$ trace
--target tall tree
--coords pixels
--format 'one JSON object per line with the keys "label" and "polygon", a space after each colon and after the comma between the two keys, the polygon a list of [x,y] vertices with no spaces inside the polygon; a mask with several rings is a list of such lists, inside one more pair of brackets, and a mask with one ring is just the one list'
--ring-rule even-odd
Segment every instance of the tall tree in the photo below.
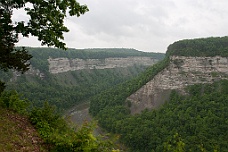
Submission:
{"label": "tall tree", "polygon": [[[18,37],[20,33],[23,37],[28,37],[29,35],[36,36],[42,45],[53,46],[64,49],[66,49],[65,43],[61,41],[64,39],[63,34],[65,32],[69,32],[68,28],[64,24],[64,19],[68,14],[71,16],[76,16],[78,17],[88,11],[87,5],[81,5],[75,0],[0,0],[0,70],[6,71],[10,69],[14,69],[18,71],[24,72],[28,69],[29,65],[29,61],[32,56],[23,48],[21,49],[15,48],[15,43],[19,42]],[[24,9],[30,17],[29,21],[26,24],[24,21],[16,22],[12,22],[13,9]],[[5,87],[4,83],[0,82],[0,91]],[[30,4],[29,7],[25,4]]]}

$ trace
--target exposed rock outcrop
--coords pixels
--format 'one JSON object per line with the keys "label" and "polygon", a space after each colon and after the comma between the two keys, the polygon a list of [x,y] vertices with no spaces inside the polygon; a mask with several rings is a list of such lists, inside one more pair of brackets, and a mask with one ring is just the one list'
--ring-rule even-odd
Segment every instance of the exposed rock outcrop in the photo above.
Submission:
{"label": "exposed rock outcrop", "polygon": [[169,97],[171,90],[176,89],[184,93],[184,89],[186,86],[201,83],[211,83],[218,80],[223,79],[228,79],[228,57],[218,57],[220,56],[212,57],[192,57],[174,56],[170,56],[170,63],[168,67],[167,67],[159,73],[150,81],[145,85],[133,94],[126,99],[132,103],[130,108],[132,114],[138,113],[145,109],[153,109],[158,107],[166,101]]}
{"label": "exposed rock outcrop", "polygon": [[[42,79],[45,78],[45,74],[38,69],[37,69],[30,65],[29,70],[25,72],[25,75],[30,75],[37,76]],[[10,78],[11,83],[12,81],[16,81],[17,79],[17,77],[21,77],[22,73],[17,71],[13,71],[13,75],[11,79]]]}
{"label": "exposed rock outcrop", "polygon": [[31,75],[35,75],[41,78],[44,78],[45,76],[45,74],[38,69],[34,68],[35,67],[30,66],[30,68],[26,73],[26,74]]}
{"label": "exposed rock outcrop", "polygon": [[149,57],[129,57],[125,58],[115,58],[95,59],[81,59],[75,58],[77,59],[60,58],[56,58],[54,59],[50,58],[48,59],[49,65],[49,72],[54,74],[59,73],[70,71],[73,71],[85,69],[105,69],[109,68],[126,67],[132,66],[135,64],[141,65],[150,66],[157,62],[159,60]]}

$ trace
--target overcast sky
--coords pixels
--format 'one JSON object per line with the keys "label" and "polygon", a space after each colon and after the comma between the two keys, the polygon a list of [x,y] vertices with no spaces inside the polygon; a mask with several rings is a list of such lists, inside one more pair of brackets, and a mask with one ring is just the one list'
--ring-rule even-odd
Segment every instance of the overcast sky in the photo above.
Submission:
{"label": "overcast sky", "polygon": [[[64,42],[71,48],[134,48],[141,51],[152,52],[165,52],[169,44],[182,39],[189,39],[193,38],[225,36],[228,35],[228,0],[111,0],[80,0],[79,3],[87,5],[90,11],[78,18],[76,17],[68,17],[65,22],[65,25],[70,29],[69,33],[65,34],[65,38]],[[18,45],[33,46],[40,46],[40,42],[38,42],[36,38],[24,38],[20,37],[20,41]],[[19,12],[15,16],[16,19],[23,17]]]}

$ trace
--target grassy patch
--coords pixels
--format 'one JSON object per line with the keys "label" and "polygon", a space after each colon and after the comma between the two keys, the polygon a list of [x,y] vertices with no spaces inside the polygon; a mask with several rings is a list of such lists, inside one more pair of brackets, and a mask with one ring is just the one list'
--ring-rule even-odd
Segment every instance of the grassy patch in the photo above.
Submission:
{"label": "grassy patch", "polygon": [[22,152],[41,151],[47,151],[44,146],[42,141],[38,135],[38,134],[34,128],[29,122],[27,118],[14,113],[15,112],[10,111],[0,107],[0,151],[3,152],[8,152],[12,151],[17,152],[24,151]]}

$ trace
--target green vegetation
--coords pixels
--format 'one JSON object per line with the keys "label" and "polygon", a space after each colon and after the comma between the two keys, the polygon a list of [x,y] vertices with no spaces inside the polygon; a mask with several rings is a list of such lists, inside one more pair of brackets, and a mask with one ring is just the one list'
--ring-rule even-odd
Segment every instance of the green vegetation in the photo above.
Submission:
{"label": "green vegetation", "polygon": [[[119,106],[123,107],[120,109],[126,109],[125,104],[125,99],[148,82],[149,81],[159,72],[165,68],[168,64],[170,59],[166,58],[165,59],[150,67],[136,77],[128,81],[114,87],[110,89],[104,91],[94,97],[89,101],[91,101],[90,106],[90,113],[94,116],[101,112],[102,114],[102,110],[106,108],[110,110],[111,108],[112,110],[110,111],[116,111],[114,110],[115,108],[119,109]],[[119,113],[118,110],[116,112]],[[116,116],[118,115],[114,115],[112,116]]]}
{"label": "green vegetation", "polygon": [[47,72],[48,70],[48,63],[47,59],[50,57],[51,58],[66,58],[73,59],[77,58],[82,59],[101,59],[119,57],[125,58],[131,56],[140,56],[138,57],[144,56],[154,58],[160,60],[164,59],[165,54],[161,53],[152,53],[142,52],[134,49],[116,48],[108,48],[98,49],[100,48],[94,49],[73,49],[69,48],[66,52],[60,49],[46,48],[26,48],[33,57],[30,61],[33,67],[37,68],[42,70],[42,72]]}
{"label": "green vegetation", "polygon": [[[115,130],[123,136],[122,141],[134,149],[138,149],[140,151],[147,151],[151,150],[160,151],[164,151],[164,143],[170,140],[173,135],[177,133],[181,136],[183,144],[185,142],[185,151],[202,151],[201,148],[207,151],[211,151],[215,150],[222,151],[228,151],[227,146],[228,138],[227,140],[228,131],[227,113],[228,107],[228,98],[227,89],[228,81],[223,81],[210,85],[197,85],[188,87],[190,96],[187,97],[181,96],[174,92],[172,93],[170,101],[160,109],[155,111],[144,111],[141,115],[137,115],[133,117],[129,117],[116,123],[121,131]],[[135,127],[137,123],[141,125],[136,127]]]}
{"label": "green vegetation", "polygon": [[228,36],[225,37],[218,37],[204,38],[188,40],[181,40],[174,43],[169,46],[167,52],[168,55],[183,56],[216,56],[216,55],[228,57]]}
{"label": "green vegetation", "polygon": [[[19,35],[22,35],[24,37],[34,36],[38,38],[42,45],[54,46],[62,49],[66,49],[65,43],[61,41],[64,39],[63,34],[64,32],[68,32],[69,30],[64,24],[64,19],[69,15],[78,17],[88,11],[87,5],[81,5],[75,0],[65,0],[61,1],[57,0],[52,1],[40,0],[36,1],[32,0],[11,0],[9,1],[0,1],[0,70],[8,71],[8,70],[12,69],[23,72],[27,71],[29,66],[29,61],[32,57],[24,47],[20,48],[15,48],[15,44],[19,41]],[[23,9],[28,16],[28,21],[21,21],[13,22],[12,17],[15,9]],[[0,91],[4,89],[4,83],[0,81]]]}
{"label": "green vegetation", "polygon": [[[189,96],[182,96],[175,92],[175,91],[171,94],[170,101],[161,108],[153,111],[145,111],[140,114],[134,116],[130,116],[128,109],[123,106],[117,105],[118,103],[112,107],[107,105],[105,108],[101,109],[96,118],[98,119],[100,125],[109,131],[121,135],[121,141],[128,146],[134,151],[162,151],[171,146],[172,142],[170,141],[177,132],[181,138],[182,148],[186,151],[211,151],[215,150],[220,151],[227,151],[228,121],[227,122],[228,98],[228,81],[224,80],[214,84],[196,85],[188,87],[189,92]],[[111,99],[116,99],[114,95]]]}
{"label": "green vegetation", "polygon": [[[131,80],[103,92],[95,96],[91,99],[90,112],[98,121],[99,125],[108,131],[113,133],[120,134],[121,138],[120,139],[123,143],[131,148],[133,152],[158,151],[228,151],[227,145],[228,127],[227,116],[228,104],[227,106],[228,95],[227,91],[228,81],[226,80],[214,83],[215,84],[202,84],[191,86],[188,89],[189,95],[185,96],[179,95],[177,92],[173,91],[168,102],[159,109],[151,111],[146,110],[141,113],[134,116],[130,115],[129,102],[125,101],[128,96],[129,96],[149,81],[159,72],[169,65],[169,55],[196,56],[217,56],[215,55],[227,56],[228,49],[227,51],[228,41],[226,36],[221,38],[214,38],[187,40],[178,41],[169,46],[166,58],[148,69],[138,76]],[[182,61],[179,61],[175,64],[182,64]],[[213,72],[213,76],[217,75]]]}
{"label": "green vegetation", "polygon": [[[103,139],[102,137],[95,137],[93,134],[93,130],[94,126],[90,124],[84,124],[81,128],[71,127],[69,125],[61,116],[56,113],[54,108],[47,103],[46,102],[42,108],[34,108],[28,107],[28,100],[20,99],[18,94],[15,92],[3,92],[0,98],[0,120],[1,124],[0,129],[1,140],[0,149],[2,151],[13,151],[17,150],[24,151],[34,151],[34,148],[38,149],[43,148],[39,146],[46,145],[43,149],[43,151],[64,152],[83,151],[88,152],[92,151],[96,152],[105,151],[103,152],[119,151],[114,149],[112,141]],[[27,114],[25,116],[29,118],[30,122],[25,118],[21,115],[15,114],[11,111],[22,113]],[[33,124],[37,130],[42,140],[38,138],[37,132],[31,127],[31,124]],[[37,142],[38,139],[40,143],[35,144],[31,142]],[[24,131],[22,129],[28,129],[28,130]],[[14,120],[15,122],[11,121],[10,119]],[[29,129],[32,129],[32,133]],[[25,135],[19,135],[23,133]],[[29,110],[26,109],[29,108]]]}
{"label": "green vegetation", "polygon": [[82,102],[86,100],[96,94],[108,88],[125,81],[129,79],[133,76],[136,75],[146,67],[134,67],[127,69],[119,69],[111,70],[113,69],[99,70],[95,70],[91,71],[85,70],[70,72],[63,73],[56,75],[52,75],[48,74],[44,79],[42,79],[32,76],[28,76],[24,75],[20,77],[18,77],[17,81],[12,83],[8,83],[8,89],[15,89],[22,94],[27,98],[33,102],[37,106],[41,106],[46,99],[50,104],[55,105],[60,109],[66,109],[74,105]]}
{"label": "green vegetation", "polygon": [[[169,101],[160,108],[152,111],[146,110],[139,114],[132,116],[129,109],[131,103],[125,99],[153,78],[153,77],[169,65],[169,55],[194,56],[214,56],[218,55],[227,57],[228,48],[227,37],[221,38],[213,38],[178,41],[169,46],[165,59],[154,65],[148,68],[138,66],[124,70],[120,68],[114,70],[83,70],[75,72],[68,72],[54,76],[48,73],[47,59],[59,57],[76,58],[74,57],[85,59],[96,58],[103,59],[109,57],[117,57],[140,56],[144,53],[131,49],[110,49],[106,51],[102,49],[75,50],[73,49],[66,53],[56,49],[44,48],[40,48],[36,50],[29,48],[29,50],[34,57],[31,64],[45,74],[44,78],[35,77],[27,75],[17,77],[17,81],[9,84],[8,89],[14,88],[23,93],[28,97],[36,108],[30,107],[27,100],[22,100],[18,94],[14,92],[3,92],[0,99],[0,106],[10,109],[19,113],[28,115],[31,122],[36,128],[50,150],[57,151],[110,151],[114,148],[111,141],[104,141],[92,134],[93,126],[86,124],[79,128],[70,127],[56,112],[52,105],[64,110],[78,103],[85,101],[90,101],[90,113],[97,119],[100,126],[109,132],[121,135],[119,140],[135,152],[160,151],[228,151],[228,123],[227,119],[228,103],[228,80],[223,80],[210,84],[202,84],[190,86],[186,88],[188,95],[184,96],[173,90],[170,97]],[[4,81],[10,81],[10,78],[4,72],[1,77]],[[183,61],[178,59],[174,64],[181,65]],[[4,89],[4,84],[0,83],[0,91]],[[146,53],[145,55],[153,57],[155,54]],[[219,74],[215,72],[211,75],[215,77]],[[158,54],[157,58],[162,58],[162,54]],[[48,98],[48,102],[44,101]]]}
{"label": "green vegetation", "polygon": [[27,116],[29,103],[27,100],[20,99],[20,96],[14,91],[10,91],[12,92],[3,92],[0,96],[0,147],[0,151],[47,151],[47,147],[44,145],[43,141],[40,137],[36,130],[34,128],[29,121]]}
{"label": "green vegetation", "polygon": [[43,78],[29,74],[19,76],[14,79],[16,80],[10,81],[10,79],[14,77],[12,72],[4,73],[0,73],[0,79],[5,82],[7,82],[7,90],[15,89],[25,97],[29,99],[33,104],[35,106],[41,107],[45,101],[48,101],[51,105],[55,105],[59,110],[65,110],[75,105],[85,101],[97,94],[107,89],[124,82],[136,76],[143,71],[148,68],[145,66],[139,65],[135,65],[131,67],[125,68],[106,69],[100,70],[96,69],[88,70],[71,71],[57,74],[50,74],[48,70],[48,62],[47,60],[49,57],[54,58],[62,57],[88,59],[97,58],[101,59],[109,57],[117,57],[140,56],[147,56],[153,58],[160,58],[164,57],[164,54],[158,53],[150,53],[140,52],[136,50],[132,49],[96,49],[80,50],[70,49],[67,51],[63,51],[58,49],[48,48],[28,48],[27,50],[32,54],[31,65],[37,69],[39,69],[46,76]]}
{"label": "green vegetation", "polygon": [[27,117],[23,116],[20,115],[10,110],[5,109],[0,106],[0,151],[3,152],[15,151],[20,152],[29,151],[40,151],[44,152],[47,151],[47,146],[46,148],[42,140],[37,132],[34,128],[29,121]]}

